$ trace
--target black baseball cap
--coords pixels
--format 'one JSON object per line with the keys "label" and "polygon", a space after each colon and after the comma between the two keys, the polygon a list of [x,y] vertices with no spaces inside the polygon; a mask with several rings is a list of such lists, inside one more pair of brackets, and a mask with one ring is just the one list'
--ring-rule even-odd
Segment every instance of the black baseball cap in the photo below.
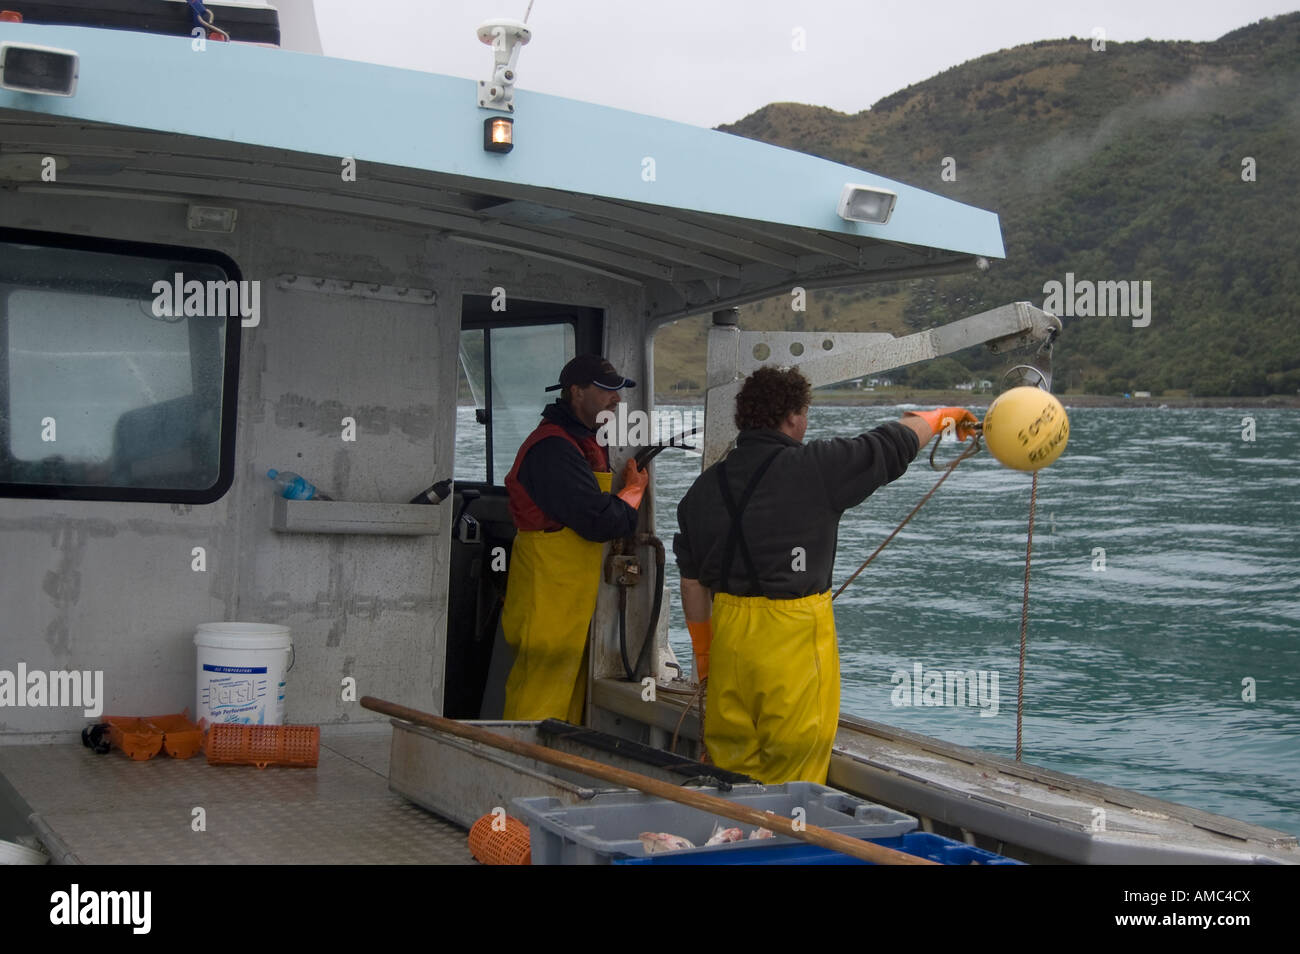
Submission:
{"label": "black baseball cap", "polygon": [[636,386],[636,382],[620,374],[609,361],[598,355],[587,354],[577,356],[566,364],[560,374],[559,383],[546,388],[548,392],[567,388],[572,385],[585,387],[593,384],[607,390],[617,390]]}

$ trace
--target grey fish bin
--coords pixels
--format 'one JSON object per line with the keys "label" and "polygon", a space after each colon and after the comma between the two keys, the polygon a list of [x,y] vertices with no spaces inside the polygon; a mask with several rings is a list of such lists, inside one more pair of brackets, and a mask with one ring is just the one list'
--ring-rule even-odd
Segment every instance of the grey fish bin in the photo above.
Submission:
{"label": "grey fish bin", "polygon": [[[798,839],[780,835],[764,840],[747,840],[703,847],[716,828],[740,827],[747,837],[755,827],[644,793],[613,792],[598,794],[581,805],[566,804],[556,797],[516,798],[512,803],[515,813],[529,824],[533,864],[591,865],[608,864],[615,858],[646,856],[638,836],[643,832],[663,832],[687,838],[698,847],[672,852],[682,854],[746,851],[761,852],[768,846],[797,843]],[[917,827],[916,818],[815,783],[791,782],[778,785],[736,785],[727,793],[705,788],[706,793],[792,820],[796,808],[803,808],[803,821],[857,839],[889,838],[909,833]]]}

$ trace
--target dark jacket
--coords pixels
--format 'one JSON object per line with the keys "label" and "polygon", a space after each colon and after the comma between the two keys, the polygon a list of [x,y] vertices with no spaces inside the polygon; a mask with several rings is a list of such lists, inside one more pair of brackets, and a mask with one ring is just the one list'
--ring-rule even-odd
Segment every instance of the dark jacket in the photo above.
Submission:
{"label": "dark jacket", "polygon": [[[551,437],[540,441],[530,449],[519,466],[517,478],[531,499],[550,518],[572,529],[585,539],[602,542],[635,533],[638,512],[614,495],[601,492],[588,462],[574,445],[560,437]],[[544,407],[542,420],[558,424],[580,441],[592,439],[595,433],[575,417],[567,405],[557,402]]]}
{"label": "dark jacket", "polygon": [[[920,448],[914,431],[892,421],[854,438],[837,438],[800,443],[776,430],[741,431],[735,448],[724,461],[704,471],[678,505],[679,532],[674,539],[674,550],[682,577],[697,580],[710,589],[740,596],[764,596],[774,599],[794,599],[821,593],[830,588],[840,518],[844,511],[858,505],[877,488],[902,476]],[[740,522],[758,576],[759,588],[754,591],[739,547],[731,564],[728,585],[722,586],[723,558],[732,523],[717,479],[717,469],[725,462],[727,483],[737,506],[753,472],[775,451],[775,458],[757,486]]]}

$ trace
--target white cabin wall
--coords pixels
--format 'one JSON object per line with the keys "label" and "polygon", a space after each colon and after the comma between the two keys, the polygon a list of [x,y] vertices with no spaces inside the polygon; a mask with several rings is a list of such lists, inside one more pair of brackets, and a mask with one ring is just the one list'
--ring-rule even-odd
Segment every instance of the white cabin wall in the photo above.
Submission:
{"label": "white cabin wall", "polygon": [[[103,670],[105,714],[143,715],[192,709],[195,683],[193,632],[202,621],[237,620],[283,623],[292,629],[297,659],[286,692],[286,719],[298,723],[373,721],[377,716],[341,698],[341,680],[355,676],[358,692],[439,711],[444,664],[450,507],[436,536],[279,534],[271,530],[272,487],[264,472],[270,467],[298,471],[336,499],[402,502],[453,470],[457,357],[461,294],[486,294],[503,285],[511,296],[608,308],[606,352],[626,374],[647,381],[641,348],[643,303],[640,286],[435,236],[416,228],[293,210],[239,206],[238,228],[232,236],[188,232],[184,204],[11,193],[0,198],[0,225],[218,250],[233,257],[246,279],[261,281],[261,325],[243,330],[234,486],[221,500],[205,506],[0,498],[0,670]],[[276,277],[284,273],[434,289],[436,305],[422,306],[276,289]],[[12,743],[80,729],[87,721],[80,709],[0,707],[0,738]],[[192,547],[207,550],[207,572],[191,570]],[[343,416],[356,418],[357,441],[341,441]],[[609,631],[611,594],[604,593],[601,614]],[[631,405],[646,408],[647,395],[635,393]]]}
{"label": "white cabin wall", "polygon": [[[361,219],[254,210],[249,216],[245,277],[261,279],[264,315],[260,328],[246,329],[241,376],[239,449],[234,489],[238,584],[228,618],[281,623],[292,629],[297,658],[286,692],[286,714],[291,722],[324,723],[378,718],[342,696],[343,679],[354,677],[358,696],[370,694],[429,709],[440,706],[445,632],[448,511],[436,536],[277,533],[270,529],[274,497],[265,471],[272,467],[298,472],[336,500],[404,502],[451,470],[453,414],[440,404],[440,394],[454,387],[455,367],[444,359],[455,352],[459,316],[442,293],[447,267],[431,259],[427,240],[416,230],[383,227]],[[274,288],[282,274],[437,289],[439,302],[429,306]],[[355,441],[343,441],[346,417],[355,419]]]}

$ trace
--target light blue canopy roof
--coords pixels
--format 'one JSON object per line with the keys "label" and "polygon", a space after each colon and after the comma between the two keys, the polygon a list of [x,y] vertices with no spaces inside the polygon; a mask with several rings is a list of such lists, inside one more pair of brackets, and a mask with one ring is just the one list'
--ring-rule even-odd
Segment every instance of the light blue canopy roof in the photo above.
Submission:
{"label": "light blue canopy roof", "polygon": [[[656,288],[660,317],[761,297],[798,280],[811,287],[930,274],[1004,253],[997,215],[841,164],[715,131],[526,90],[515,91],[515,149],[507,155],[487,153],[482,146],[484,118],[495,114],[477,107],[477,84],[470,80],[245,45],[211,42],[197,52],[189,39],[111,30],[0,23],[0,42],[32,43],[74,50],[81,59],[76,96],[65,98],[0,91],[0,137],[6,151],[72,148],[82,155],[97,145],[133,146],[140,154],[169,153],[213,166],[229,162],[229,189],[206,197],[267,201],[332,207],[429,224],[469,240],[584,265]],[[149,163],[149,185],[128,160],[115,170],[91,165],[83,174],[74,159],[59,183],[196,193],[182,163],[164,171]],[[893,218],[884,226],[844,221],[835,206],[846,182],[881,187],[899,194]],[[255,190],[240,170],[250,161],[286,168],[281,180],[263,168]],[[338,172],[343,156],[357,159],[357,182],[345,182]],[[21,113],[60,117],[71,122],[40,125]],[[304,161],[319,172],[303,177]],[[130,137],[134,129],[162,135]],[[484,75],[491,64],[484,48]]]}

